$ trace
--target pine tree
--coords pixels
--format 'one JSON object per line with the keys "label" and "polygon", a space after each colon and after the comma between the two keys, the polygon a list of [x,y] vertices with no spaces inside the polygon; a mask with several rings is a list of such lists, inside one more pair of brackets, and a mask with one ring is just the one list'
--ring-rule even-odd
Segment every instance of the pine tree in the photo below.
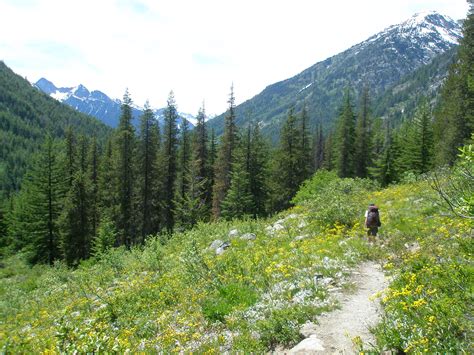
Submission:
{"label": "pine tree", "polygon": [[213,189],[215,182],[215,167],[217,159],[217,144],[216,140],[215,131],[213,127],[211,130],[211,135],[209,143],[209,151],[208,168],[209,176],[208,174],[209,183],[208,187],[209,189],[208,193],[211,199],[210,198],[209,205],[210,209],[212,209],[213,193]]}
{"label": "pine tree", "polygon": [[229,100],[229,108],[226,115],[224,132],[222,137],[215,166],[215,180],[213,188],[213,201],[212,214],[215,219],[219,218],[221,214],[221,204],[225,197],[230,187],[231,176],[234,153],[237,143],[237,128],[235,122],[235,99],[232,84]]}
{"label": "pine tree", "polygon": [[66,178],[68,184],[68,188],[72,187],[73,177],[76,171],[76,146],[77,144],[73,129],[71,126],[68,126],[65,133],[65,145],[64,170],[64,174]]}
{"label": "pine tree", "polygon": [[91,220],[91,197],[92,187],[86,172],[79,170],[74,176],[72,185],[66,197],[63,207],[62,213],[59,219],[60,232],[61,236],[61,248],[66,262],[69,266],[73,266],[77,265],[79,261],[87,258],[90,254],[91,242],[93,238]]}
{"label": "pine tree", "polygon": [[205,120],[206,118],[204,104],[199,111],[197,117],[197,121],[193,136],[192,145],[192,161],[197,164],[197,177],[198,181],[206,180],[202,187],[203,189],[203,195],[206,205],[210,207],[212,202],[212,167],[214,162],[209,160],[216,157],[210,156],[215,153],[215,140],[211,141],[211,148],[212,152],[209,152],[208,143],[208,137]]}
{"label": "pine tree", "polygon": [[458,148],[467,143],[474,129],[474,13],[470,13],[467,18],[463,23],[463,37],[460,41],[458,53],[458,61],[451,66],[448,76],[443,85],[441,92],[440,104],[435,117],[435,142],[436,160],[437,164],[448,164],[452,165],[456,159],[458,154]]}
{"label": "pine tree", "polygon": [[293,107],[289,110],[287,118],[281,130],[279,146],[275,159],[274,173],[273,171],[275,184],[272,199],[273,210],[278,211],[289,207],[291,200],[298,189],[300,181],[298,166],[300,159],[299,155],[300,151],[300,140],[301,136],[299,128],[297,125],[297,119]]}
{"label": "pine tree", "polygon": [[356,124],[355,137],[355,152],[354,156],[355,176],[363,178],[367,177],[368,172],[368,168],[371,164],[372,151],[371,132],[370,112],[369,89],[365,87],[361,96],[361,102]]}
{"label": "pine tree", "polygon": [[335,156],[334,152],[335,148],[335,144],[333,144],[334,139],[333,139],[335,134],[333,132],[329,132],[324,142],[324,158],[323,163],[322,165],[324,169],[329,170],[329,171],[334,169],[335,168],[334,159],[335,161]]}
{"label": "pine tree", "polygon": [[155,208],[158,203],[157,191],[153,188],[154,182],[158,180],[158,175],[156,169],[156,164],[158,149],[158,138],[159,131],[158,124],[154,116],[153,112],[150,108],[148,102],[146,102],[144,111],[140,119],[140,129],[138,141],[137,158],[138,167],[137,171],[138,189],[139,190],[137,195],[140,227],[140,242],[143,243],[147,235],[158,232],[157,224],[156,220],[158,216],[155,213]]}
{"label": "pine tree", "polygon": [[398,141],[396,137],[394,137],[389,124],[387,124],[386,129],[385,142],[382,150],[376,157],[373,166],[368,168],[369,175],[380,183],[384,187],[397,181],[399,177],[399,161],[400,149]]}
{"label": "pine tree", "polygon": [[244,218],[244,217],[252,215],[255,209],[250,183],[250,177],[246,165],[247,160],[248,162],[247,151],[246,147],[241,147],[235,154],[231,175],[231,185],[221,205],[221,214],[223,218],[228,219]]}
{"label": "pine tree", "polygon": [[324,147],[325,143],[325,138],[323,133],[321,121],[319,123],[316,130],[315,135],[313,142],[313,167],[314,171],[316,171],[322,169],[325,158],[325,151]]}
{"label": "pine tree", "polygon": [[309,129],[309,118],[306,106],[304,102],[300,117],[300,132],[301,136],[300,140],[298,169],[299,171],[300,183],[310,177],[312,172],[311,146],[310,142]]}
{"label": "pine tree", "polygon": [[100,157],[99,148],[97,142],[97,137],[94,135],[92,138],[88,154],[88,176],[91,185],[90,198],[90,210],[91,208],[90,215],[91,231],[92,237],[96,236],[100,220],[100,209],[99,202],[100,204],[99,183],[99,168],[100,164],[99,155]]}
{"label": "pine tree", "polygon": [[114,164],[114,156],[112,139],[108,139],[106,143],[105,149],[101,159],[101,163],[99,167],[99,205],[101,218],[106,217],[110,220],[117,215],[118,204],[117,201],[117,192],[118,188],[116,187],[117,183],[115,168],[116,168],[116,164]]}
{"label": "pine tree", "polygon": [[405,171],[413,172],[415,174],[420,174],[428,172],[432,166],[433,144],[433,136],[430,110],[426,101],[423,101],[418,108],[413,121],[408,121],[400,128],[403,132],[401,138],[403,142],[401,155],[399,160]]}
{"label": "pine tree", "polygon": [[190,144],[191,144],[190,140],[189,125],[187,120],[183,117],[180,132],[181,130],[181,135],[179,144],[178,155],[178,162],[177,183],[177,187],[176,191],[177,197],[183,198],[186,192],[187,188],[187,181],[186,177],[189,172],[189,162],[191,157]]}
{"label": "pine tree", "polygon": [[24,229],[22,232],[22,236],[30,246],[30,261],[34,263],[47,263],[51,264],[61,257],[59,241],[58,219],[61,213],[64,196],[65,182],[59,162],[56,142],[48,135],[23,185],[23,189],[25,194],[24,206],[17,206],[27,208],[22,212],[24,220]]}
{"label": "pine tree", "polygon": [[164,140],[163,145],[162,159],[164,175],[163,186],[163,192],[164,226],[169,234],[172,234],[174,223],[174,217],[173,213],[174,209],[175,184],[177,173],[177,161],[178,135],[177,120],[178,118],[176,104],[173,92],[171,91],[169,95],[165,112]]}
{"label": "pine tree", "polygon": [[341,110],[337,123],[335,137],[335,168],[339,177],[354,177],[354,161],[355,139],[355,118],[352,107],[349,90],[348,88],[345,93]]}
{"label": "pine tree", "polygon": [[269,188],[267,179],[269,174],[268,161],[269,159],[268,146],[261,134],[258,123],[255,123],[252,130],[249,125],[249,133],[251,131],[251,137],[249,148],[249,159],[247,171],[249,176],[250,190],[253,202],[253,207],[252,216],[255,218],[261,216],[265,216],[267,213],[267,204],[269,196]]}
{"label": "pine tree", "polygon": [[123,98],[119,126],[116,133],[115,146],[114,172],[116,173],[117,189],[115,193],[117,197],[118,209],[116,212],[115,221],[118,230],[119,244],[130,247],[135,240],[135,212],[133,207],[134,195],[134,184],[136,175],[133,168],[134,167],[135,133],[132,124],[132,101],[129,95],[128,91],[126,91]]}

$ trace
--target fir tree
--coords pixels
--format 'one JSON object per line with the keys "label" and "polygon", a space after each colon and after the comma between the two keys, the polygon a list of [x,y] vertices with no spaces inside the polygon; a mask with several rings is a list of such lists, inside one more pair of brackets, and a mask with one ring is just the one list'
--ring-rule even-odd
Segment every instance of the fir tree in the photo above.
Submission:
{"label": "fir tree", "polygon": [[389,124],[387,124],[386,131],[385,142],[383,148],[377,156],[372,167],[368,168],[369,175],[380,183],[384,187],[389,185],[389,184],[397,181],[399,177],[399,162],[400,147],[397,139],[393,137],[393,133],[390,128]]}
{"label": "fir tree", "polygon": [[47,263],[51,264],[61,257],[59,239],[58,219],[61,213],[64,196],[65,182],[59,162],[56,144],[49,135],[45,141],[23,186],[25,196],[24,205],[19,207],[24,207],[27,209],[23,212],[24,224],[24,229],[22,232],[22,236],[30,246],[30,260],[34,263]]}
{"label": "fir tree", "polygon": [[118,230],[119,244],[130,247],[134,241],[135,233],[135,225],[134,221],[135,213],[133,206],[134,196],[134,189],[135,175],[133,167],[134,160],[135,138],[135,134],[132,122],[132,101],[127,90],[124,95],[121,110],[121,114],[118,129],[116,133],[115,148],[116,156],[114,160],[115,164],[114,172],[116,173],[117,187],[116,193],[118,206],[117,213],[115,217],[115,222]]}
{"label": "fir tree", "polygon": [[165,112],[165,119],[163,149],[162,155],[163,173],[163,198],[164,220],[164,226],[168,233],[172,234],[174,223],[174,217],[173,213],[174,209],[175,184],[177,173],[177,161],[178,135],[177,120],[178,118],[176,104],[173,92],[171,91],[169,95]]}
{"label": "fir tree", "polygon": [[208,136],[205,121],[206,117],[204,105],[199,111],[197,117],[197,121],[193,136],[192,145],[192,162],[197,165],[196,170],[197,170],[196,175],[197,182],[205,181],[202,185],[202,196],[204,199],[206,206],[208,206],[210,211],[210,206],[212,202],[212,167],[213,161],[211,161],[211,154],[215,154],[215,141],[211,142],[212,153],[209,152],[208,143]]}
{"label": "fir tree", "polygon": [[354,161],[355,139],[355,118],[352,107],[349,90],[347,89],[344,96],[343,103],[337,123],[335,137],[335,168],[339,177],[350,177],[354,176]]}
{"label": "fir tree", "polygon": [[275,183],[272,200],[273,209],[277,211],[290,207],[290,202],[297,190],[301,180],[299,174],[298,165],[300,161],[300,140],[301,136],[300,131],[297,125],[297,118],[294,113],[294,107],[289,110],[287,118],[281,130],[279,146],[278,150],[276,154],[274,170],[274,179]]}
{"label": "fir tree", "polygon": [[448,76],[443,85],[441,93],[440,104],[435,117],[435,142],[436,160],[438,164],[453,164],[457,157],[459,147],[468,142],[471,134],[474,130],[474,17],[474,13],[470,13],[467,18],[463,23],[463,37],[460,41],[458,53],[458,61],[451,66]]}
{"label": "fir tree", "polygon": [[72,187],[72,183],[74,174],[76,170],[76,144],[77,144],[73,129],[71,126],[68,126],[65,133],[65,146],[64,169],[64,174],[67,180],[68,188]]}
{"label": "fir tree", "polygon": [[101,159],[101,163],[99,167],[99,205],[101,218],[106,216],[110,221],[117,213],[117,198],[116,194],[118,190],[116,186],[117,183],[115,170],[116,166],[114,162],[113,146],[112,139],[108,139],[106,143],[104,152]]}
{"label": "fir tree", "polygon": [[[268,168],[269,153],[268,152],[268,146],[261,134],[258,123],[252,127],[250,140],[247,169],[249,177],[250,189],[253,202],[253,207],[252,216],[255,218],[259,216],[265,216],[267,212],[267,204],[269,196],[269,188],[267,178],[269,173]],[[251,128],[249,125],[249,133]]]}
{"label": "fir tree", "polygon": [[148,102],[145,105],[145,109],[140,119],[140,130],[137,155],[138,168],[137,170],[139,187],[138,188],[139,192],[137,196],[138,200],[138,208],[140,215],[140,228],[141,242],[143,243],[147,235],[158,232],[158,216],[155,212],[156,207],[159,202],[157,197],[158,192],[153,186],[158,179],[158,174],[156,170],[156,163],[159,146],[158,137],[159,131],[158,124],[154,116],[153,112],[150,108]]}
{"label": "fir tree", "polygon": [[247,158],[247,151],[243,146],[236,154],[231,173],[231,185],[222,203],[222,218],[229,219],[243,218],[252,215],[255,209],[250,183],[250,177],[246,166]]}
{"label": "fir tree", "polygon": [[325,158],[325,148],[324,150],[325,140],[321,122],[318,123],[313,142],[313,167],[314,171],[316,171],[322,169]]}
{"label": "fir tree", "polygon": [[418,108],[413,121],[407,122],[401,127],[402,133],[401,139],[403,140],[402,151],[400,158],[400,165],[403,166],[404,170],[412,172],[416,174],[420,174],[428,172],[432,166],[433,144],[433,136],[430,110],[426,101],[423,101]]}
{"label": "fir tree", "polygon": [[213,127],[211,130],[211,135],[209,143],[209,150],[208,169],[209,173],[208,177],[209,181],[209,191],[208,193],[211,199],[210,198],[209,205],[210,209],[212,209],[213,193],[213,187],[215,183],[215,167],[217,159],[217,144],[216,140],[215,131]]}
{"label": "fir tree", "polygon": [[333,132],[329,132],[324,142],[324,158],[323,163],[322,165],[324,169],[329,170],[329,171],[334,169],[335,165],[334,163],[335,157],[334,151],[335,149],[333,142],[334,133]]}
{"label": "fir tree", "polygon": [[355,152],[354,156],[355,176],[363,178],[367,177],[368,172],[368,168],[371,164],[372,143],[371,140],[371,128],[369,106],[370,108],[369,95],[369,89],[365,87],[361,96],[361,100],[359,112],[357,119],[355,134]]}
{"label": "fir tree", "polygon": [[187,181],[186,177],[189,172],[189,163],[191,156],[190,146],[191,142],[190,143],[189,125],[187,120],[183,117],[180,132],[181,130],[181,134],[178,152],[178,160],[177,187],[176,191],[177,197],[183,198],[186,192],[187,188]]}
{"label": "fir tree", "polygon": [[86,172],[79,170],[74,176],[72,186],[67,195],[64,203],[62,213],[59,222],[61,238],[61,246],[64,258],[66,262],[69,266],[77,265],[78,262],[89,257],[92,237],[91,214],[91,196],[92,188]]}
{"label": "fir tree", "polygon": [[90,181],[91,187],[90,195],[91,213],[90,217],[91,229],[91,233],[93,237],[96,236],[99,223],[100,219],[100,209],[99,202],[100,204],[99,183],[99,168],[100,164],[99,155],[100,157],[99,148],[97,142],[97,138],[94,134],[91,141],[88,156],[88,165],[89,169],[88,176]]}
{"label": "fir tree", "polygon": [[225,126],[224,131],[219,148],[217,159],[215,165],[215,180],[213,188],[213,202],[212,213],[214,218],[219,218],[221,213],[221,204],[225,197],[230,186],[232,166],[235,148],[237,144],[237,128],[235,122],[235,99],[232,84],[229,100],[229,108],[225,120]]}
{"label": "fir tree", "polygon": [[312,172],[312,168],[311,149],[309,131],[309,118],[306,106],[304,102],[300,117],[300,132],[301,136],[300,141],[300,147],[298,168],[299,172],[300,179],[299,181],[300,183],[310,177]]}

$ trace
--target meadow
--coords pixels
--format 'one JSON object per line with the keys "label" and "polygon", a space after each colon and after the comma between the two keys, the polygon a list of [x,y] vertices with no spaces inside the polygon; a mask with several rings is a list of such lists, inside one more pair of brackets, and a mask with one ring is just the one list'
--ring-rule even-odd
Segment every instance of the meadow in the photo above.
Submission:
{"label": "meadow", "polygon": [[[317,322],[320,315],[339,307],[333,295],[338,290],[351,290],[350,274],[363,260],[375,260],[381,263],[390,281],[389,289],[372,297],[381,299],[385,314],[375,330],[377,345],[360,344],[360,351],[396,350],[412,353],[455,352],[472,353],[473,237],[472,221],[447,214],[427,180],[414,181],[381,189],[368,180],[335,178],[332,173],[320,172],[304,184],[294,200],[295,207],[269,219],[222,222],[199,225],[190,231],[176,234],[171,239],[164,236],[149,237],[144,247],[109,249],[84,262],[77,269],[70,269],[60,262],[51,267],[42,265],[29,266],[21,253],[6,259],[0,269],[1,319],[0,347],[3,353],[32,352],[46,353],[115,351],[120,353],[142,351],[216,353],[230,350],[261,353],[280,346],[290,347],[302,339],[298,329],[307,321]],[[371,201],[380,206],[382,225],[376,245],[368,243],[363,225],[364,210]]]}

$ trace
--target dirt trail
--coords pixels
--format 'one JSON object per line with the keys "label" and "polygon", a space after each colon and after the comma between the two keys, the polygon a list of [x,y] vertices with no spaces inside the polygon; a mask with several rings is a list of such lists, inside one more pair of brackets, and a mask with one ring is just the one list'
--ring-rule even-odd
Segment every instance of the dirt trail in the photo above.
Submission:
{"label": "dirt trail", "polygon": [[359,336],[365,344],[374,344],[374,338],[368,328],[376,325],[381,314],[380,306],[378,300],[370,300],[371,296],[387,287],[387,282],[379,265],[372,262],[367,262],[362,264],[358,270],[353,274],[352,281],[356,287],[354,293],[342,294],[336,295],[341,304],[341,309],[336,310],[327,314],[319,319],[319,324],[311,326],[306,331],[307,338],[290,350],[282,352],[288,354],[353,354],[357,352],[352,341],[354,337]]}

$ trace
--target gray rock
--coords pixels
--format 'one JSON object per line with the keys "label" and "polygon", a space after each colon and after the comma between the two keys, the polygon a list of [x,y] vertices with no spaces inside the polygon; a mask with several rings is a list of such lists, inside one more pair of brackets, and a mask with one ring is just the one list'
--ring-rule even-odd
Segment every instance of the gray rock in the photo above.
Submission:
{"label": "gray rock", "polygon": [[294,241],[299,241],[305,239],[306,239],[310,236],[306,235],[299,235],[301,236],[296,236],[294,239]]}
{"label": "gray rock", "polygon": [[300,333],[303,337],[307,338],[311,336],[312,335],[316,334],[317,326],[317,325],[309,321],[302,325],[302,326],[300,329]]}
{"label": "gray rock", "polygon": [[289,354],[314,354],[319,352],[323,352],[326,350],[325,349],[321,340],[314,334],[309,337],[303,340],[289,351]]}
{"label": "gray rock", "polygon": [[245,240],[254,240],[256,239],[256,235],[253,233],[247,233],[243,234],[240,238],[240,239]]}
{"label": "gray rock", "polygon": [[209,249],[215,250],[219,247],[224,243],[222,240],[216,239],[218,240],[214,240],[209,247]]}
{"label": "gray rock", "polygon": [[217,256],[218,255],[222,255],[226,249],[230,247],[230,242],[223,242],[225,243],[221,243],[223,244],[221,245],[215,250]]}
{"label": "gray rock", "polygon": [[239,231],[237,229],[234,229],[230,230],[228,235],[230,238],[234,238],[239,236]]}

